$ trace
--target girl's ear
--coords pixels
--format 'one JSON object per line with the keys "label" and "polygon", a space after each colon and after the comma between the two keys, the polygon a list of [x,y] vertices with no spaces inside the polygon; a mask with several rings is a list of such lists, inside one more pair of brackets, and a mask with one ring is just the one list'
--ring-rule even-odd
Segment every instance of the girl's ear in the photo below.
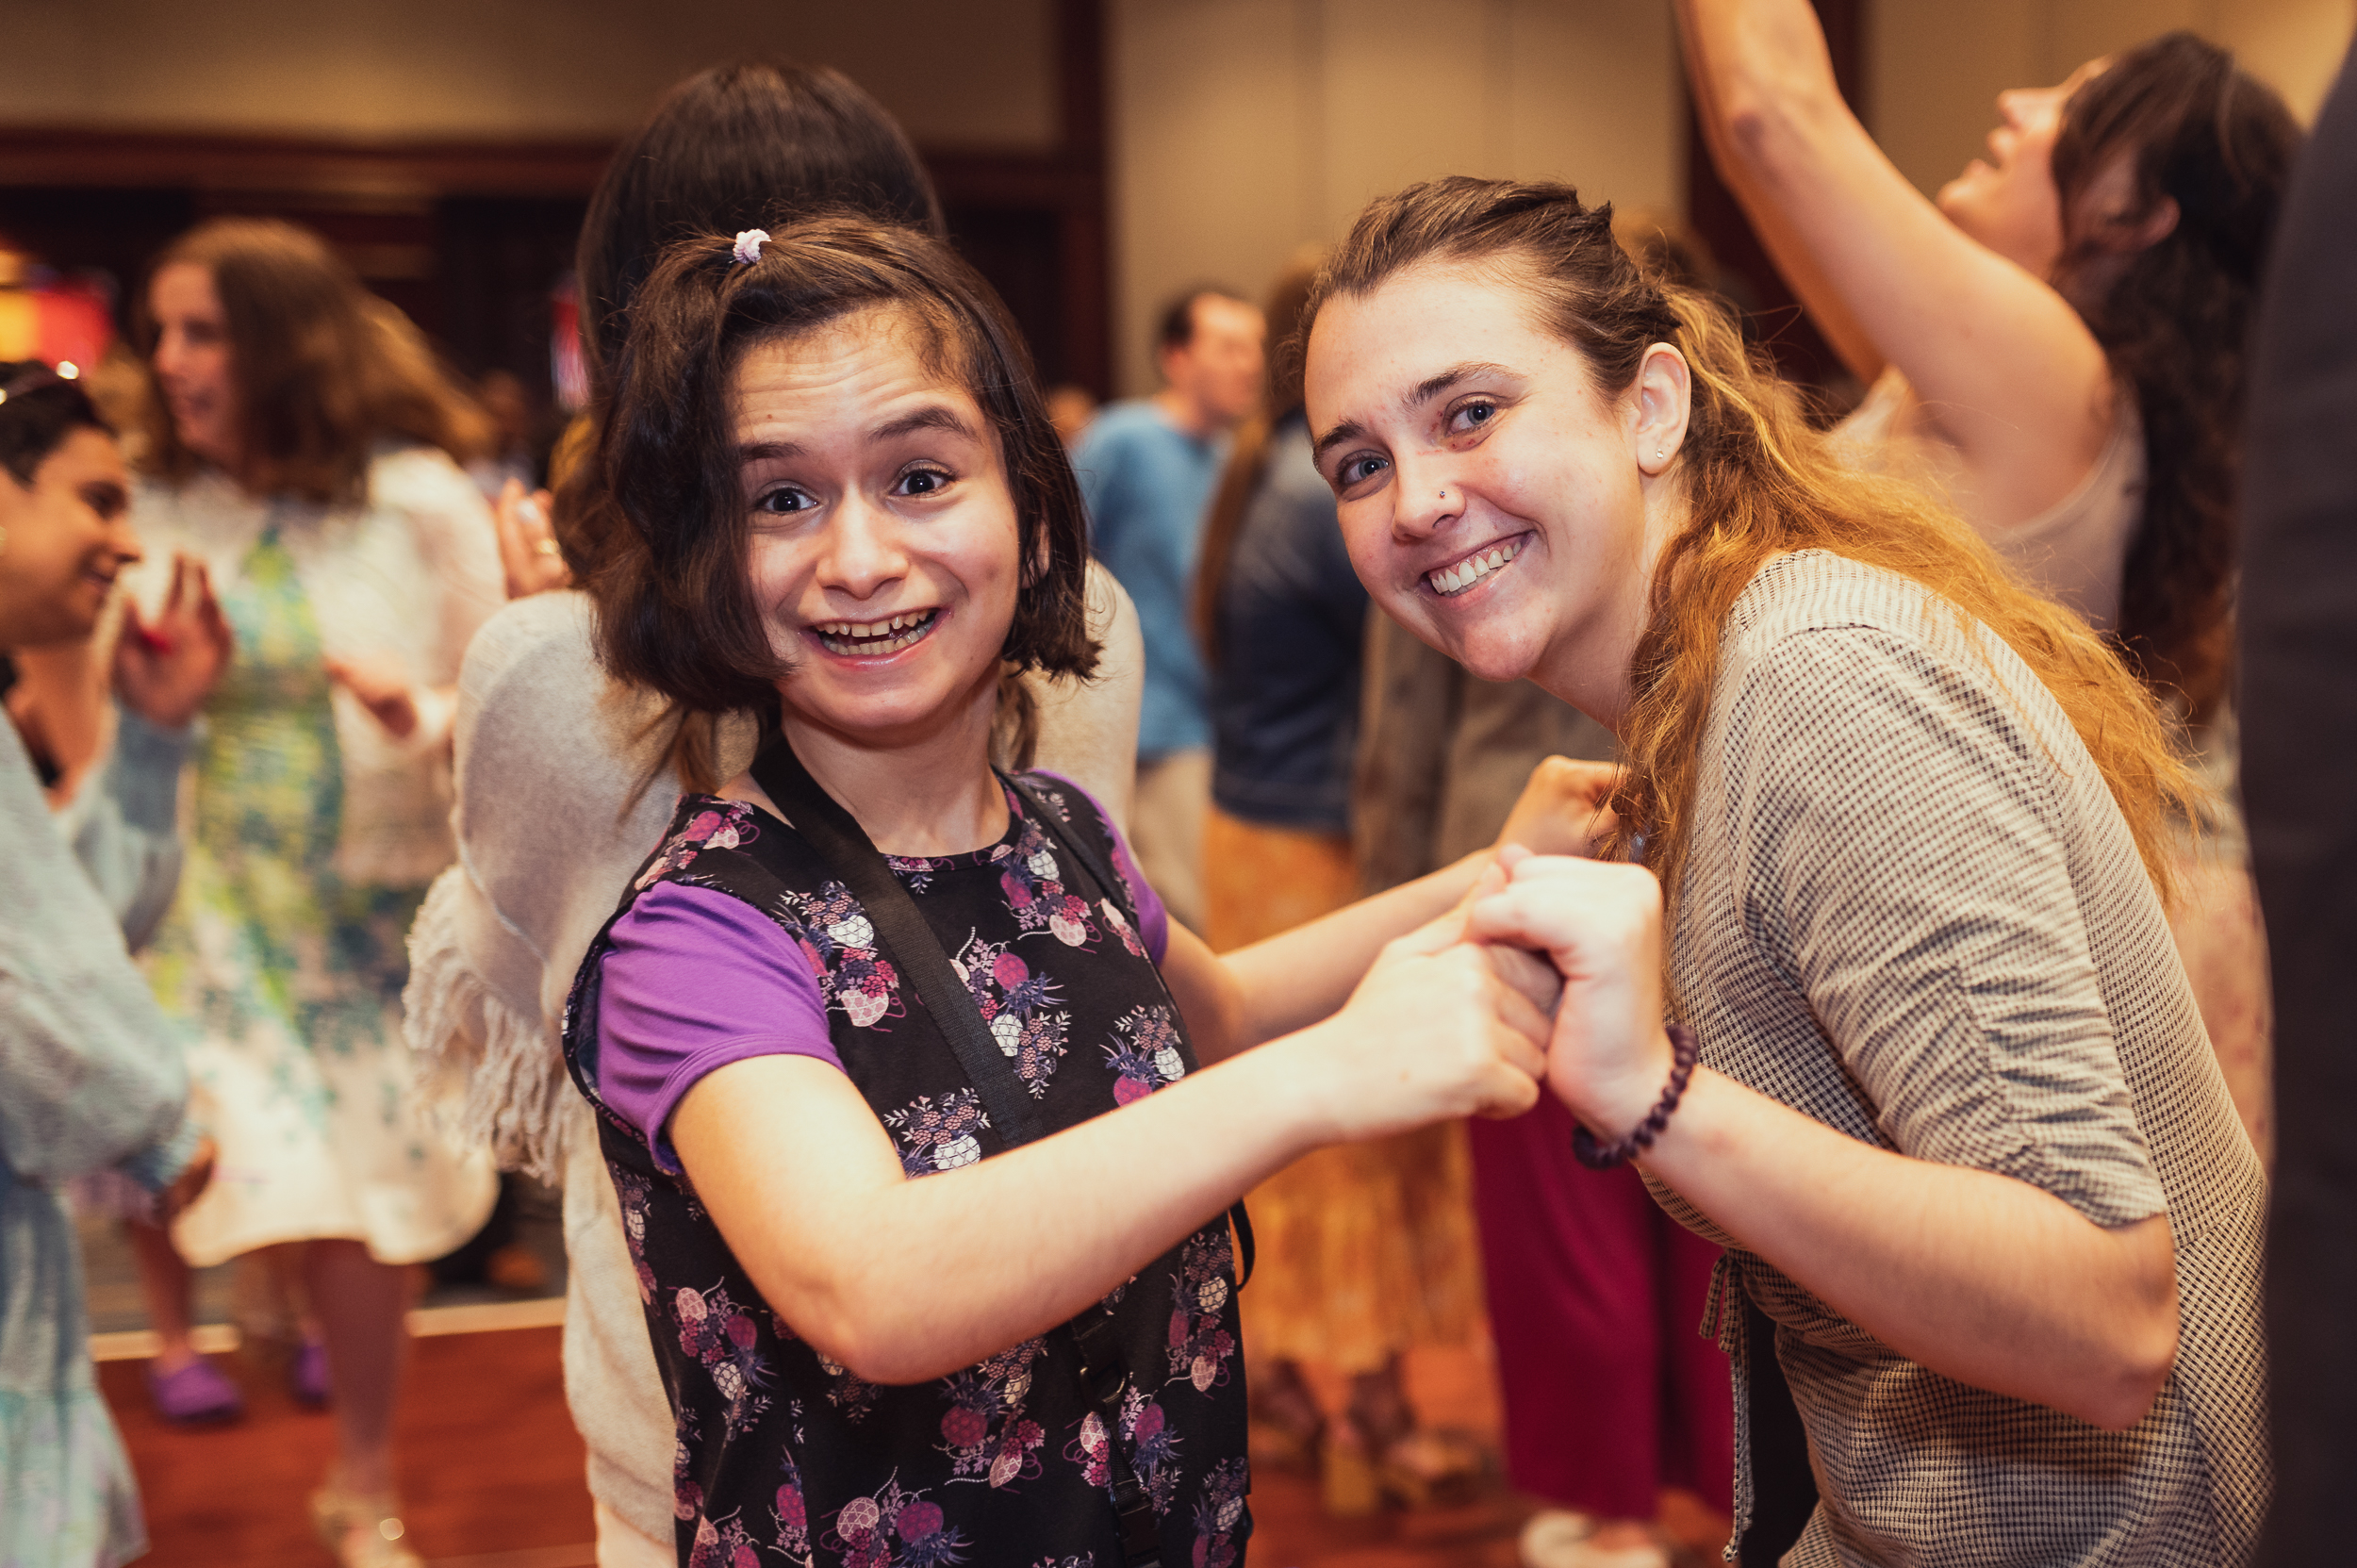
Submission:
{"label": "girl's ear", "polygon": [[1649,479],[1662,474],[1675,459],[1686,433],[1690,410],[1691,389],[1689,370],[1681,353],[1671,344],[1656,342],[1645,350],[1635,384],[1635,420],[1631,433],[1635,458],[1641,472]]}

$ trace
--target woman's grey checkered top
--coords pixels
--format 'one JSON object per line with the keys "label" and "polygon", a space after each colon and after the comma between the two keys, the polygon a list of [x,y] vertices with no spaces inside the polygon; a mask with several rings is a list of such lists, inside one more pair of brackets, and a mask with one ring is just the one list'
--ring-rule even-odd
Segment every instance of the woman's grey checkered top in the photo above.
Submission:
{"label": "woman's grey checkered top", "polygon": [[[1917,1158],[2000,1172],[2049,1191],[2107,1229],[2167,1211],[2175,1239],[2182,1330],[2177,1367],[2148,1416],[2128,1432],[2107,1432],[2045,1407],[1966,1386],[1899,1357],[1756,1257],[1731,1247],[1721,1284],[1748,1295],[1776,1325],[1777,1352],[1808,1430],[1822,1502],[1787,1564],[2137,1564],[2216,1568],[2247,1560],[2268,1494],[2259,1304],[2264,1177],[2229,1100],[2160,906],[2125,822],[2067,718],[2011,649],[1909,581],[1819,551],[1781,556],[1762,569],[1732,610],[1701,759],[1689,879],[1671,942],[1674,1001],[1710,1066],[1851,1135]],[[1740,1339],[1730,1310],[1718,1317],[1737,1366],[1739,1454],[1748,1428]],[[1673,1215],[1718,1241],[1728,1240],[1673,1192],[1656,1188]],[[1751,1499],[1747,1475],[1738,1481],[1739,1529]]]}

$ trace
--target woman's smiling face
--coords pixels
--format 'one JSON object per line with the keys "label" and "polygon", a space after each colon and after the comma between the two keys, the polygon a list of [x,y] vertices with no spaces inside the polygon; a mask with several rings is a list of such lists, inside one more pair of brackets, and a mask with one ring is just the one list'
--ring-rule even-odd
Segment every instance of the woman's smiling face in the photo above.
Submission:
{"label": "woman's smiling face", "polygon": [[1320,469],[1335,490],[1346,548],[1371,596],[1401,624],[1485,680],[1534,679],[1602,718],[1616,709],[1643,611],[1650,493],[1684,435],[1685,363],[1669,348],[1649,350],[1636,386],[1617,398],[1597,391],[1588,359],[1536,322],[1533,295],[1510,282],[1502,264],[1482,269],[1426,263],[1405,269],[1366,294],[1331,297],[1318,312],[1309,347],[1306,397]]}
{"label": "woman's smiling face", "polygon": [[858,744],[887,746],[918,738],[992,701],[1020,578],[1019,530],[996,429],[968,392],[928,369],[915,325],[897,311],[871,307],[803,334],[753,346],[738,368],[734,404],[742,494],[750,514],[748,576],[774,649],[795,668],[779,685],[789,715]]}

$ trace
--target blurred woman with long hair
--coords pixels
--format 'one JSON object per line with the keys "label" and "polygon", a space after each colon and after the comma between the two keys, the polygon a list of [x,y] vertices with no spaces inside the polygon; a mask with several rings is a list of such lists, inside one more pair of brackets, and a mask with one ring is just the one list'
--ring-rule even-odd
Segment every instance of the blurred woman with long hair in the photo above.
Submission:
{"label": "blurred woman with long hair", "polygon": [[1838,95],[1819,23],[1805,0],[1689,0],[1679,8],[1696,105],[1714,159],[1814,321],[1871,392],[1840,429],[1838,447],[1852,463],[1933,486],[2030,585],[2075,610],[2110,641],[2163,701],[2213,789],[2202,812],[2215,853],[2187,837],[2179,849],[2187,897],[2172,922],[2209,1030],[2253,1143],[2268,1147],[2268,1032],[2264,948],[2233,798],[2232,608],[2247,344],[2256,288],[2300,133],[2283,101],[2215,44],[2178,31],[2082,65],[2060,87],[2003,92],[1986,153],[1928,201],[1890,163]]}
{"label": "blurred woman with long hair", "polygon": [[189,552],[209,567],[242,655],[205,711],[185,886],[150,966],[157,995],[188,1036],[199,1112],[234,1172],[173,1227],[179,1257],[201,1267],[272,1244],[304,1243],[303,1274],[325,1358],[298,1351],[297,1378],[333,1379],[338,1451],[310,1508],[323,1542],[347,1564],[394,1568],[418,1561],[398,1520],[389,1446],[407,1295],[405,1265],[447,1253],[481,1227],[494,1200],[494,1172],[482,1150],[456,1147],[422,1119],[400,1025],[407,927],[427,884],[451,858],[447,775],[455,680],[467,641],[501,601],[500,570],[487,508],[456,461],[477,451],[485,427],[412,327],[311,233],[275,221],[216,220],[175,240],[156,264],[144,302],[155,405],[135,517],[154,546]]}

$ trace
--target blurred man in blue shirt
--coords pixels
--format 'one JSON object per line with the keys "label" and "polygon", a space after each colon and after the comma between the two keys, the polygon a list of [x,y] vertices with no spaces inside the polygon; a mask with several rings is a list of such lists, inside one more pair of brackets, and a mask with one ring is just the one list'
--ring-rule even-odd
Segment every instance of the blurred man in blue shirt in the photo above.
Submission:
{"label": "blurred man in blue shirt", "polygon": [[1264,323],[1259,308],[1220,289],[1197,288],[1162,313],[1157,360],[1165,386],[1152,397],[1112,404],[1087,428],[1072,456],[1091,519],[1094,552],[1135,601],[1145,643],[1146,668],[1136,793],[1130,838],[1145,874],[1174,916],[1195,930],[1202,930],[1202,834],[1210,790],[1211,730],[1206,709],[1206,677],[1187,609],[1203,524],[1226,456],[1228,433],[1258,405],[1262,378]]}

